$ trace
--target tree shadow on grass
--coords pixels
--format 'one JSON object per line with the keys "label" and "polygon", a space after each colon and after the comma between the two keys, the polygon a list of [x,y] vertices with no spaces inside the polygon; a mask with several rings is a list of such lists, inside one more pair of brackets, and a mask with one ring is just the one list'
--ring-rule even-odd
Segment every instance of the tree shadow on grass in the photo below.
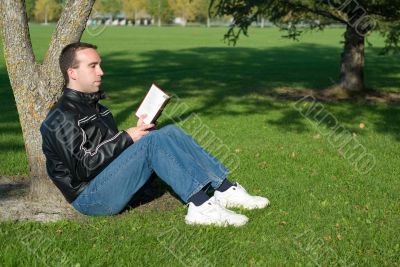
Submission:
{"label": "tree shadow on grass", "polygon": [[[137,191],[124,209],[119,213],[123,213],[128,210],[142,206],[152,208],[153,206],[160,210],[169,210],[173,209],[178,205],[183,203],[180,199],[168,185],[164,182],[154,173],[153,173],[148,181],[144,185],[144,186]],[[154,202],[159,202],[155,205]]]}
{"label": "tree shadow on grass", "polygon": [[2,177],[0,177],[0,201],[2,201],[18,197],[27,194],[29,186],[29,184],[26,180],[21,178],[12,180]]}
{"label": "tree shadow on grass", "polygon": [[[102,66],[106,74],[103,78],[103,89],[112,97],[108,100],[111,110],[122,104],[118,112],[113,112],[117,122],[120,124],[128,119],[136,109],[150,85],[154,82],[168,91],[177,95],[176,100],[184,103],[195,97],[196,103],[177,117],[172,117],[163,124],[181,120],[195,113],[201,116],[246,116],[250,114],[267,114],[271,112],[280,112],[280,118],[265,121],[265,123],[276,127],[284,132],[290,131],[303,132],[310,131],[308,123],[300,113],[293,108],[291,100],[279,100],[273,97],[266,97],[280,87],[303,88],[312,88],[316,90],[329,86],[338,74],[340,49],[330,47],[307,44],[300,44],[289,47],[279,47],[267,49],[237,48],[230,47],[222,48],[197,48],[174,51],[160,50],[142,53],[137,57],[130,51],[123,51],[102,55]],[[400,141],[400,106],[373,104],[349,101],[344,103],[326,103],[327,108],[342,122],[359,122],[363,116],[374,116],[374,129],[379,133],[390,135]],[[377,49],[369,49],[366,73],[377,87],[399,87],[400,79],[396,74],[400,72],[400,64],[389,57],[377,57]],[[15,103],[5,69],[0,68],[0,107],[0,125],[1,135],[21,135]],[[156,179],[151,181],[136,194],[127,208],[136,207],[160,198],[168,192],[173,196],[172,190],[161,181]],[[9,151],[10,143],[3,141],[0,145],[0,154]],[[16,146],[12,149],[24,150],[23,144]]]}
{"label": "tree shadow on grass", "polygon": [[[197,98],[196,105],[192,106],[177,118],[170,118],[169,122],[181,119],[194,113],[206,116],[245,116],[249,114],[267,114],[272,111],[282,112],[279,120],[265,121],[285,131],[289,130],[304,131],[310,130],[303,117],[292,108],[290,100],[281,101],[271,97],[265,97],[281,87],[321,89],[331,85],[338,75],[341,48],[310,44],[295,44],[291,46],[264,49],[229,47],[212,47],[175,50],[158,50],[136,54],[131,51],[119,51],[102,55],[102,66],[105,72],[102,88],[112,97],[107,101],[112,111],[115,106],[124,105],[118,112],[113,112],[116,120],[119,124],[131,117],[150,85],[154,82],[171,93],[177,95],[177,100],[184,102],[195,97]],[[391,135],[400,141],[400,132],[398,127],[400,123],[399,106],[349,102],[347,109],[338,108],[342,103],[327,104],[328,108],[333,107],[333,114],[345,123],[358,121],[364,116],[374,113],[374,130],[380,133]],[[396,58],[389,56],[378,56],[379,48],[367,48],[366,76],[376,88],[400,88],[400,64]],[[21,135],[17,111],[5,68],[0,68],[0,88],[6,88],[0,91],[0,129],[2,134]],[[5,152],[7,143],[0,145],[0,152]]]}
{"label": "tree shadow on grass", "polygon": [[[331,85],[338,75],[340,49],[327,46],[308,44],[299,44],[289,47],[262,49],[228,47],[224,48],[195,48],[176,51],[159,50],[142,53],[135,60],[121,59],[124,54],[127,59],[131,52],[124,51],[103,55],[103,67],[108,75],[104,77],[108,90],[112,94],[111,105],[129,102],[128,106],[115,114],[116,120],[120,122],[127,120],[140,103],[146,91],[153,82],[177,96],[176,100],[183,102],[194,97],[199,99],[196,104],[177,117],[169,118],[168,122],[179,121],[194,113],[206,116],[245,116],[249,114],[267,114],[272,111],[279,111],[283,115],[277,120],[265,121],[285,131],[292,130],[300,132],[310,130],[305,119],[292,106],[293,100],[277,100],[273,97],[268,97],[278,88],[284,87],[295,88],[310,88],[317,91]],[[380,133],[392,135],[400,141],[400,132],[398,127],[387,127],[387,125],[400,125],[400,111],[398,106],[354,101],[325,103],[327,110],[344,123],[355,123],[372,114],[379,117],[374,123],[374,130]],[[378,56],[379,48],[368,48],[366,69],[367,79],[379,88],[395,88],[400,86],[400,65],[392,56]],[[126,90],[133,86],[142,90]],[[344,105],[349,107],[345,109],[339,108]]]}

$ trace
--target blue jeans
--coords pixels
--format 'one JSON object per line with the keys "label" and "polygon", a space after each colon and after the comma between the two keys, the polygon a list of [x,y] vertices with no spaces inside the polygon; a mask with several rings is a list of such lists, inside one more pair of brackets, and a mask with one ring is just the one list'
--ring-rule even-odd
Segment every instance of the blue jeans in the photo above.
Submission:
{"label": "blue jeans", "polygon": [[133,196],[146,182],[154,172],[173,189],[176,194],[185,202],[193,195],[209,184],[214,188],[218,187],[228,174],[228,170],[215,158],[198,145],[193,139],[179,128],[173,125],[169,125],[157,130],[152,131],[127,148],[100,173],[93,179],[72,203],[73,207],[83,214],[90,215],[109,215],[116,214],[123,210]]}

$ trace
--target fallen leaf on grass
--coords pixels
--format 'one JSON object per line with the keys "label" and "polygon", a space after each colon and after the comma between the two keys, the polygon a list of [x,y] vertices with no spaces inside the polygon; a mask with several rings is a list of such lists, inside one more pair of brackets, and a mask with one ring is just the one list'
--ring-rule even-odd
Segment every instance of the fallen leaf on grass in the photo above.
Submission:
{"label": "fallen leaf on grass", "polygon": [[338,240],[342,240],[342,237],[340,233],[339,232],[336,236]]}
{"label": "fallen leaf on grass", "polygon": [[267,167],[267,162],[265,161],[263,161],[259,163],[259,167],[262,169],[266,169],[268,166]]}
{"label": "fallen leaf on grass", "polygon": [[315,139],[320,139],[321,135],[319,134],[317,134],[312,137]]}
{"label": "fallen leaf on grass", "polygon": [[326,241],[330,241],[332,239],[330,235],[327,235],[322,238]]}

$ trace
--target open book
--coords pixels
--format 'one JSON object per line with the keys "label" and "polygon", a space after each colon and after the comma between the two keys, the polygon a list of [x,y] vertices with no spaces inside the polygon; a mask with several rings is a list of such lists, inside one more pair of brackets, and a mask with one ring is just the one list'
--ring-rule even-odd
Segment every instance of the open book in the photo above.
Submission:
{"label": "open book", "polygon": [[144,120],[144,123],[147,124],[153,123],[157,120],[166,104],[167,104],[171,97],[158,87],[154,84],[152,84],[151,88],[150,88],[135,114],[139,119],[141,115],[147,114]]}

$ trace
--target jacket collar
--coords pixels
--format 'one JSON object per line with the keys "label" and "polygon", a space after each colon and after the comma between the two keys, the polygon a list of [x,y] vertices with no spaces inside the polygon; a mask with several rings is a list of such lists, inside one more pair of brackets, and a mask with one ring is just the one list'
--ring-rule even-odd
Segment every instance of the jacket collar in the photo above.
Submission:
{"label": "jacket collar", "polygon": [[96,103],[101,99],[105,99],[106,97],[105,93],[101,91],[90,93],[85,93],[72,89],[66,87],[65,89],[64,87],[64,95],[69,98],[76,101],[92,104],[92,103]]}

